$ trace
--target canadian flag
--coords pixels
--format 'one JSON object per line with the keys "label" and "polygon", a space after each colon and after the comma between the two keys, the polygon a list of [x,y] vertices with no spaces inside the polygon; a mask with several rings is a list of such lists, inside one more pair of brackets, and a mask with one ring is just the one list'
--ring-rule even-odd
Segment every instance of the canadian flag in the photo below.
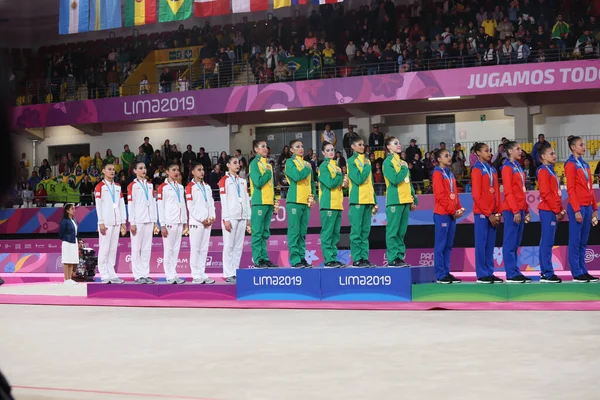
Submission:
{"label": "canadian flag", "polygon": [[232,12],[235,13],[251,12],[260,11],[268,11],[268,0],[232,0],[231,5],[232,3]]}
{"label": "canadian flag", "polygon": [[229,14],[231,13],[230,0],[194,0],[194,15],[197,17],[202,17],[222,15]]}

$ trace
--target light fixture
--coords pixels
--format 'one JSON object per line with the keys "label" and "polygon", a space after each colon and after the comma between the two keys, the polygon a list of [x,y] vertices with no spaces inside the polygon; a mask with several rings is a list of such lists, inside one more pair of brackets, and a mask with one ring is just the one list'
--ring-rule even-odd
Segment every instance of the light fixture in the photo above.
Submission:
{"label": "light fixture", "polygon": [[277,112],[286,111],[289,109],[286,107],[282,107],[284,108],[278,108],[268,109],[264,111],[266,112]]}
{"label": "light fixture", "polygon": [[447,97],[436,97],[428,98],[428,100],[433,101],[453,100],[455,100],[461,99],[461,96],[449,96]]}

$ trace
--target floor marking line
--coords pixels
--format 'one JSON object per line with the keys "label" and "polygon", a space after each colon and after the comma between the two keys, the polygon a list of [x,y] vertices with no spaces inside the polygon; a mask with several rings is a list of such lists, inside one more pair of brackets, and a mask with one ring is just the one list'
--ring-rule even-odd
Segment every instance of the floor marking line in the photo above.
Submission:
{"label": "floor marking line", "polygon": [[97,394],[118,395],[133,396],[144,397],[150,397],[171,399],[194,400],[215,400],[217,399],[202,398],[198,397],[180,396],[174,395],[152,394],[142,393],[124,392],[108,391],[64,388],[39,387],[33,386],[28,386],[12,385],[13,388],[18,389],[36,390],[47,391],[56,391],[80,393],[90,393]]}

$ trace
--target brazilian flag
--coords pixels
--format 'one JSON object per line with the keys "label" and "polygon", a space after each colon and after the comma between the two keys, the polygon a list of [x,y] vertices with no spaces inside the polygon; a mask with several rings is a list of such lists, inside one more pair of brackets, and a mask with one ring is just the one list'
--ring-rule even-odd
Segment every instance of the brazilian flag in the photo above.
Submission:
{"label": "brazilian flag", "polygon": [[294,76],[294,80],[313,79],[315,71],[319,71],[321,62],[320,56],[316,55],[311,55],[308,57],[304,56],[298,57],[288,57],[284,62],[287,66],[290,71]]}
{"label": "brazilian flag", "polygon": [[159,22],[169,22],[183,20],[190,18],[192,16],[193,4],[193,0],[159,0],[159,16],[158,18]]}

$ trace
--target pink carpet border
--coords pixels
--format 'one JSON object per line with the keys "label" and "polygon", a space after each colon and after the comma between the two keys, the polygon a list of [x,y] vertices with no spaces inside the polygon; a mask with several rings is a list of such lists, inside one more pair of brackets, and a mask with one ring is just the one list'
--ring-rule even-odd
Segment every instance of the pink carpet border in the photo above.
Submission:
{"label": "pink carpet border", "polygon": [[523,311],[600,311],[600,301],[568,302],[411,302],[359,302],[289,301],[255,301],[201,300],[174,300],[168,301],[160,300],[103,299],[69,296],[15,295],[0,295],[0,304],[41,305],[68,306],[97,306],[120,307],[149,307],[172,308],[208,308],[237,309],[272,309],[335,310],[411,310],[415,311],[442,310],[489,311],[493,310],[504,311],[512,310]]}

